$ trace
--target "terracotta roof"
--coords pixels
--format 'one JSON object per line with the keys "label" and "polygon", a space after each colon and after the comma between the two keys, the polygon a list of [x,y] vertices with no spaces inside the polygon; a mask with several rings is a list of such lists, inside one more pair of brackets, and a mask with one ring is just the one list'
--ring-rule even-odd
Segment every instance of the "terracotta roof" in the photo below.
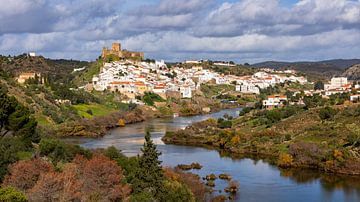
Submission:
{"label": "terracotta roof", "polygon": [[124,85],[122,84],[126,85],[131,83],[127,81],[112,81],[114,82],[110,82],[109,84],[118,85]]}

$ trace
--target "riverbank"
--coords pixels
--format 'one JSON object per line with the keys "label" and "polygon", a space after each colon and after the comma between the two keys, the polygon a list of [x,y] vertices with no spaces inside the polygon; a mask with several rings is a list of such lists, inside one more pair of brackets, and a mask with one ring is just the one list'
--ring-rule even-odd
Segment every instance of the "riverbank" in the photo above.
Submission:
{"label": "riverbank", "polygon": [[[184,146],[169,144],[164,144],[161,140],[166,131],[176,131],[192,124],[198,122],[212,118],[217,119],[227,114],[234,117],[238,114],[240,109],[230,109],[210,114],[188,117],[166,118],[150,119],[143,122],[129,125],[123,128],[116,128],[110,131],[110,134],[100,138],[71,138],[66,140],[70,142],[80,144],[82,147],[90,149],[105,148],[113,146],[121,150],[124,155],[131,157],[140,154],[143,143],[144,131],[147,129],[151,131],[153,141],[157,144],[157,147],[162,154],[160,157],[163,166],[175,167],[179,164],[190,164],[194,162],[200,163],[203,167],[199,170],[189,171],[202,177],[212,173],[219,175],[223,173],[229,174],[232,178],[240,183],[240,187],[239,192],[236,196],[236,201],[260,201],[265,198],[270,201],[276,201],[280,198],[284,201],[292,201],[299,202],[304,200],[317,202],[326,201],[358,201],[360,191],[359,178],[355,176],[343,175],[321,172],[314,169],[280,169],[276,165],[277,159],[266,156],[252,155],[250,154],[244,155],[227,152],[223,150],[208,146],[202,147]],[[228,181],[217,179],[215,182],[214,194],[222,194],[224,189],[228,186]],[[218,192],[222,189],[222,193]]]}
{"label": "riverbank", "polygon": [[[125,111],[112,113],[108,115],[102,116],[98,116],[90,119],[84,118],[78,121],[74,121],[62,124],[53,128],[41,128],[44,134],[52,135],[63,138],[70,137],[101,137],[107,134],[109,130],[113,129],[117,127],[122,127],[126,125],[131,124],[137,123],[152,119],[157,118],[173,117],[173,113],[163,113],[158,109],[154,107],[144,106],[139,106],[134,109],[129,111]],[[219,103],[206,110],[202,110],[204,107],[201,105],[196,105],[193,110],[189,111],[192,113],[183,113],[179,112],[178,115],[183,117],[199,115],[213,113],[225,109],[237,108],[239,106],[236,104]]]}
{"label": "riverbank", "polygon": [[162,139],[166,144],[204,146],[228,152],[232,154],[249,156],[254,155],[267,156],[273,164],[283,168],[308,168],[315,169],[325,172],[352,175],[360,175],[360,171],[359,144],[357,140],[356,126],[357,118],[360,114],[349,114],[349,112],[355,112],[360,110],[359,105],[353,105],[345,108],[336,107],[337,112],[331,120],[322,120],[323,109],[312,109],[308,110],[296,109],[283,109],[282,113],[288,115],[273,122],[265,119],[276,116],[272,114],[279,111],[270,112],[262,111],[254,112],[238,118],[229,120],[223,119],[211,119],[197,123],[175,132],[167,132]]}

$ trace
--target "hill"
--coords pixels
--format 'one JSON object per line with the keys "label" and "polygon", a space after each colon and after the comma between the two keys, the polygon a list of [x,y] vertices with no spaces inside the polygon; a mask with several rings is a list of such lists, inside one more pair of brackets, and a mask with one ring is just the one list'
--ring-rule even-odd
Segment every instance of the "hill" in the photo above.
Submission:
{"label": "hill", "polygon": [[44,58],[43,56],[30,57],[25,54],[16,56],[12,57],[2,56],[0,54],[0,69],[9,73],[13,77],[17,76],[21,73],[26,72],[35,72],[40,73],[45,76],[50,77],[54,80],[63,80],[63,82],[68,82],[76,76],[73,74],[71,74],[75,68],[89,67],[91,63],[85,61],[71,60],[58,59],[58,60]]}
{"label": "hill", "polygon": [[347,69],[345,71],[342,75],[342,76],[346,77],[351,80],[360,80],[360,64],[355,64],[357,65],[354,65]]}
{"label": "hill", "polygon": [[285,69],[293,69],[307,74],[313,77],[323,77],[327,78],[338,75],[341,75],[343,71],[353,65],[358,64],[360,63],[360,59],[334,59],[336,60],[331,60],[312,62],[305,61],[295,62],[290,62],[270,61],[253,64],[252,66],[260,67],[264,68]]}

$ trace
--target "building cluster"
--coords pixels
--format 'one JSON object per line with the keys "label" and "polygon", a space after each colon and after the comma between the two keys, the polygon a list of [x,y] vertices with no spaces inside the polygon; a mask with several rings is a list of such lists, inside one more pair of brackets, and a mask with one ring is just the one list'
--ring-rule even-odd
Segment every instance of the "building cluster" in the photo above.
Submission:
{"label": "building cluster", "polygon": [[108,90],[114,92],[118,92],[127,96],[128,98],[133,99],[137,96],[142,95],[146,92],[154,92],[164,98],[168,97],[191,98],[194,91],[200,88],[201,84],[209,82],[215,84],[236,84],[236,90],[244,93],[259,94],[261,89],[288,81],[304,83],[307,82],[306,78],[293,75],[281,75],[262,72],[258,72],[251,76],[245,76],[241,77],[233,75],[226,75],[220,74],[208,69],[204,69],[200,66],[194,66],[188,69],[175,66],[171,68],[167,67],[164,61],[147,62],[143,61],[124,60],[104,64],[99,75],[93,77],[92,81],[92,85],[95,90],[100,91]]}
{"label": "building cluster", "polygon": [[[303,93],[303,96],[310,96],[319,95],[323,98],[328,99],[330,95],[341,94],[350,93],[350,95],[349,100],[354,102],[360,100],[360,85],[358,84],[354,85],[348,81],[349,80],[345,77],[333,77],[328,84],[324,84],[324,89],[312,90],[305,90]],[[267,109],[276,108],[284,106],[287,102],[290,104],[297,104],[304,105],[304,103],[302,97],[299,101],[295,102],[289,102],[287,97],[282,95],[274,95],[270,96],[262,102],[263,106]],[[303,92],[298,91],[294,92],[293,96],[297,96],[297,95],[302,93]]]}
{"label": "building cluster", "polygon": [[355,91],[357,91],[360,87],[360,85],[352,85],[352,83],[350,83],[346,77],[333,77],[328,84],[324,84],[324,89],[315,90],[311,90],[305,91],[304,92],[306,96],[310,96],[317,95],[315,94],[321,95],[325,98],[332,95],[337,94],[349,93]]}
{"label": "building cluster", "polygon": [[298,83],[303,84],[307,83],[307,79],[304,77],[300,76],[296,76],[296,72],[292,70],[291,70],[285,74],[284,75],[282,71],[281,73],[277,72],[271,73],[263,71],[258,72],[250,76],[237,77],[236,80],[237,83],[236,90],[241,92],[243,93],[260,94],[260,89],[265,89],[271,86],[273,86],[277,84],[288,82],[300,82]]}
{"label": "building cluster", "polygon": [[182,98],[192,98],[192,90],[196,90],[196,83],[190,78],[191,72],[189,71],[184,72],[177,68],[172,69],[170,70],[163,61],[157,61],[154,63],[130,61],[116,61],[118,62],[106,63],[104,64],[99,75],[93,77],[92,82],[93,88],[98,91],[108,90],[114,92],[118,92],[127,96],[128,98],[133,99],[138,95],[142,95],[146,92],[152,92],[157,94],[164,98],[168,96],[174,96]]}

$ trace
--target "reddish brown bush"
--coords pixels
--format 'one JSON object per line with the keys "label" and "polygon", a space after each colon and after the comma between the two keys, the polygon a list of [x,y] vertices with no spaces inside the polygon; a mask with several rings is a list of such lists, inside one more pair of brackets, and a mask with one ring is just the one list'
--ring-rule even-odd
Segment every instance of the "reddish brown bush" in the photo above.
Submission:
{"label": "reddish brown bush", "polygon": [[129,187],[121,185],[121,181],[123,177],[121,168],[115,162],[104,156],[100,155],[95,155],[91,160],[87,161],[84,167],[82,176],[81,180],[83,184],[82,191],[86,197],[95,194],[102,199],[107,199],[112,201],[121,199],[126,197],[130,192]]}
{"label": "reddish brown bush", "polygon": [[10,173],[5,180],[5,185],[14,187],[24,191],[31,201],[90,201],[94,200],[109,201],[122,201],[127,199],[131,191],[130,187],[121,183],[123,177],[121,168],[117,165],[115,161],[111,160],[105,156],[96,154],[92,159],[88,160],[81,156],[77,156],[72,163],[66,164],[61,172],[55,172],[52,165],[46,161],[38,159],[25,161],[20,161],[14,164],[10,168]]}
{"label": "reddish brown bush", "polygon": [[29,198],[33,201],[79,201],[81,198],[81,189],[82,185],[77,178],[78,172],[78,166],[74,164],[67,164],[64,169],[62,173],[55,172],[51,172],[42,174],[39,180],[35,186],[30,190],[28,194]]}
{"label": "reddish brown bush", "polygon": [[53,171],[53,169],[52,165],[48,162],[39,159],[35,159],[33,160],[25,160],[19,161],[13,164],[9,167],[9,175],[5,177],[4,184],[6,186],[11,186],[16,188],[22,191],[25,191],[32,188],[37,182],[41,174]]}

